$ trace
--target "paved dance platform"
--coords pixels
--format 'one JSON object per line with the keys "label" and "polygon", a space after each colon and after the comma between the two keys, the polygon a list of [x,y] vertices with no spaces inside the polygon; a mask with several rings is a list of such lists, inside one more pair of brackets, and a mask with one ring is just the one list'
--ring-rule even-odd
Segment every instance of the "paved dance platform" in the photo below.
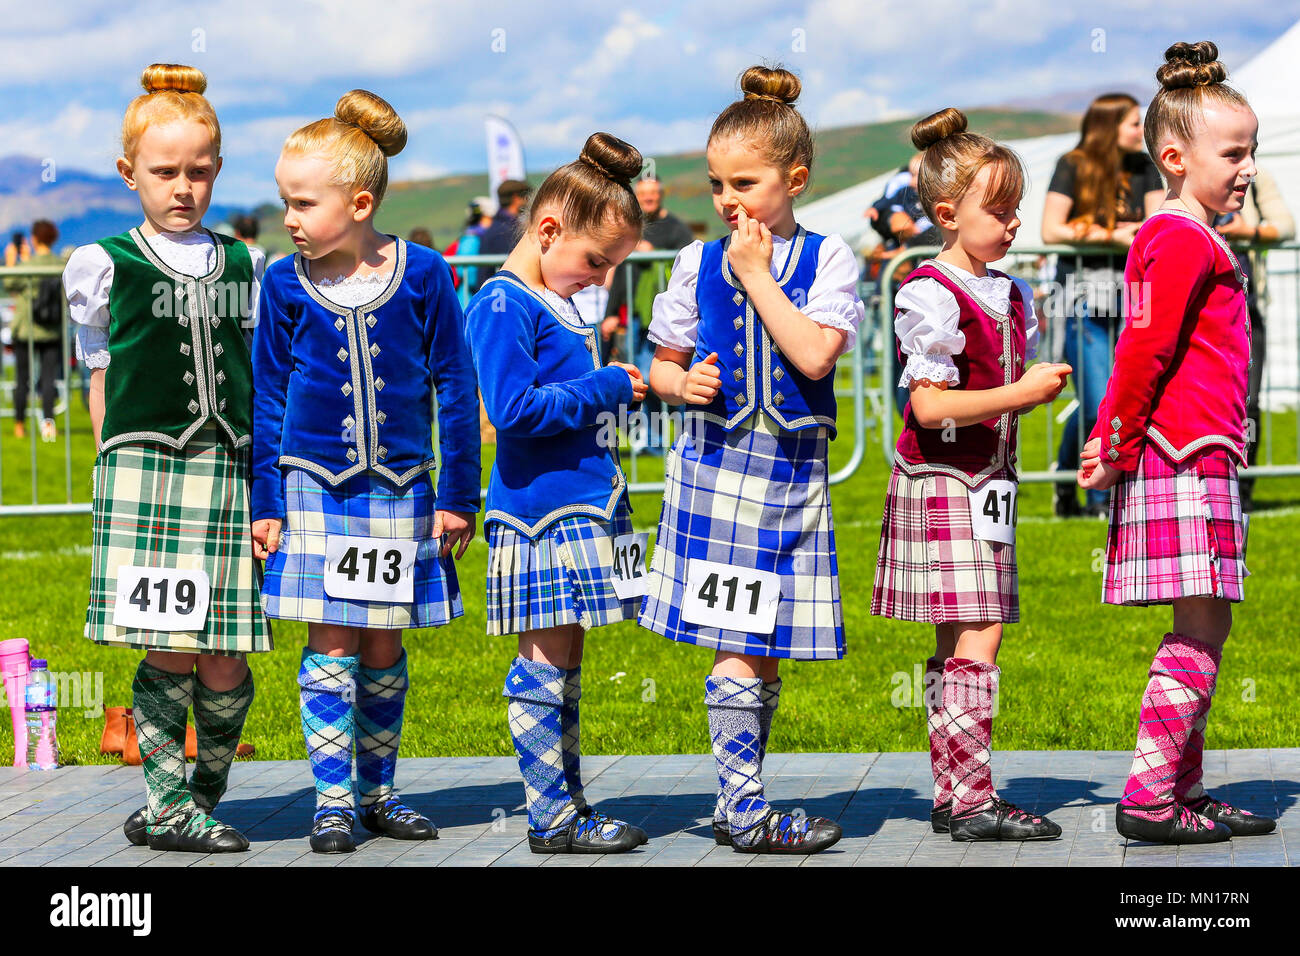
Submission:
{"label": "paved dance platform", "polygon": [[514,758],[402,758],[398,778],[404,801],[428,815],[440,829],[440,840],[405,843],[365,833],[355,854],[315,855],[307,841],[315,799],[306,760],[237,762],[217,817],[241,830],[253,844],[247,853],[208,856],[131,847],[122,835],[121,822],[144,801],[141,769],[122,766],[69,767],[51,773],[0,768],[0,867],[30,865],[69,867],[110,866],[698,866],[1285,866],[1300,861],[1300,748],[1263,750],[1206,751],[1205,784],[1221,800],[1280,818],[1274,834],[1200,847],[1169,847],[1127,842],[1114,831],[1114,808],[1132,760],[1129,752],[997,752],[994,762],[1000,794],[1025,809],[1048,814],[1063,827],[1063,837],[1051,842],[960,844],[929,830],[931,781],[927,753],[769,754],[764,767],[768,798],[778,807],[838,819],[846,835],[833,849],[812,857],[754,856],[715,846],[709,827],[716,782],[712,755],[584,756],[586,795],[604,811],[644,827],[650,843],[634,852],[607,856],[538,856],[528,851],[522,786]]}

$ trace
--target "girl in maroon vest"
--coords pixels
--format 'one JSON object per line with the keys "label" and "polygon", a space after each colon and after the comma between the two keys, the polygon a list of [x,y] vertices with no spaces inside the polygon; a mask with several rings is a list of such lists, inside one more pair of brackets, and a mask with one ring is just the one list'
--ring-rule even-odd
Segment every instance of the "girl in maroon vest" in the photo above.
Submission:
{"label": "girl in maroon vest", "polygon": [[1236,468],[1244,462],[1250,331],[1244,275],[1236,257],[1210,224],[1218,214],[1240,211],[1255,173],[1256,118],[1245,99],[1228,85],[1213,42],[1172,45],[1156,77],[1162,85],[1144,121],[1147,147],[1170,187],[1165,201],[1135,235],[1126,266],[1129,321],[1117,343],[1115,363],[1092,439],[1084,447],[1079,482],[1084,488],[1116,488],[1111,503],[1103,602],[1127,605],[1172,604],[1173,627],[1156,650],[1143,700],[1133,767],[1117,811],[1117,830],[1130,839],[1175,843],[1201,843],[1273,831],[1274,821],[1227,805],[1203,792],[1201,763],[1205,725],[1232,616],[1231,604],[1243,599],[1244,534]]}
{"label": "girl in maroon vest", "polygon": [[985,266],[1005,255],[1020,225],[1017,212],[1025,181],[1021,161],[1010,149],[968,132],[965,114],[950,107],[920,121],[912,130],[913,143],[924,152],[918,185],[921,200],[943,238],[943,251],[914,270],[898,292],[895,326],[905,364],[900,384],[911,390],[884,511],[871,613],[936,625],[936,652],[927,663],[926,700],[935,791],[931,820],[934,832],[950,832],[954,841],[1055,838],[1060,827],[1002,800],[993,788],[990,766],[991,734],[999,669],[995,665],[1004,623],[1019,621],[1015,540],[1016,493],[1015,455],[1017,414],[1054,399],[1064,386],[1070,366],[1044,363],[1025,368],[1036,352],[1038,329],[1029,287]]}

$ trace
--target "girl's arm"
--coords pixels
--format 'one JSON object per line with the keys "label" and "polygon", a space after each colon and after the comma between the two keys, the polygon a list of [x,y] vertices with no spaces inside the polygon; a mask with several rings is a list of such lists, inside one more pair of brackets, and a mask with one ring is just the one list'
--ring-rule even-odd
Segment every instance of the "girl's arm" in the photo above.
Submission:
{"label": "girl's arm", "polygon": [[599,425],[599,416],[632,402],[635,394],[630,373],[614,365],[594,370],[569,381],[538,385],[539,366],[535,355],[536,343],[532,320],[524,308],[498,288],[479,293],[471,303],[466,319],[470,348],[488,417],[500,434],[539,437]]}
{"label": "girl's arm", "polygon": [[924,428],[962,427],[997,418],[1008,412],[1015,413],[1053,400],[1063,389],[1071,369],[1068,364],[1038,363],[1029,368],[1019,380],[1008,385],[980,390],[952,389],[945,383],[935,384],[925,380],[911,382],[911,405],[918,424]]}
{"label": "girl's arm", "polygon": [[437,509],[471,514],[480,511],[481,451],[478,416],[478,400],[473,368],[464,334],[464,318],[448,265],[439,257],[430,277],[426,303],[426,342],[429,348],[427,361],[438,400],[439,452],[440,475],[437,484]]}
{"label": "girl's arm", "polygon": [[[259,321],[253,337],[252,370],[255,385],[253,399],[253,436],[251,454],[250,512],[254,524],[268,520],[281,521],[285,514],[282,476],[278,464],[287,403],[287,391],[293,363],[291,320],[275,294],[274,279],[269,277],[262,283],[259,295]],[[278,539],[272,535],[265,546],[273,552]]]}
{"label": "girl's arm", "polygon": [[814,380],[822,379],[833,370],[837,359],[847,345],[849,333],[843,329],[824,326],[811,319],[797,308],[771,275],[772,241],[770,232],[765,225],[748,217],[742,207],[727,254],[732,270],[743,284],[752,304],[783,356],[803,374]]}
{"label": "girl's arm", "polygon": [[100,445],[102,428],[105,412],[105,368],[94,368],[91,372],[88,394],[89,411],[96,448]]}
{"label": "girl's arm", "polygon": [[681,351],[660,345],[656,350],[650,370],[650,387],[661,398],[672,405],[693,404],[707,404],[712,401],[720,388],[721,376],[716,364],[718,357],[716,351],[703,360],[690,365],[694,352]]}

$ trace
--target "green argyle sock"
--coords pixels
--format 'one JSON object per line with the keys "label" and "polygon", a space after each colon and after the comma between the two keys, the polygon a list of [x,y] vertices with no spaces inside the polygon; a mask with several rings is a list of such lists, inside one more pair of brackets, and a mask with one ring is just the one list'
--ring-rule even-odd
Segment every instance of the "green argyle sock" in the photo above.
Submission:
{"label": "green argyle sock", "polygon": [[254,684],[251,669],[236,688],[226,691],[215,691],[208,688],[195,676],[193,710],[197,741],[197,760],[190,779],[190,791],[196,805],[210,813],[226,791],[229,771],[234,758],[248,711],[254,697]]}
{"label": "green argyle sock", "polygon": [[187,717],[193,694],[194,677],[192,673],[172,674],[141,661],[133,683],[133,708],[147,791],[150,824],[171,825],[196,809],[186,783],[184,747]]}

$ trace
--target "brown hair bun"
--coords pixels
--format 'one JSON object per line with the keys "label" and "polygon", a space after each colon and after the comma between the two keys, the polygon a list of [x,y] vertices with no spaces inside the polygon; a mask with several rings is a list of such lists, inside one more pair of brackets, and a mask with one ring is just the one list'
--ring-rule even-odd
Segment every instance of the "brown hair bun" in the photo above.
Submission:
{"label": "brown hair bun", "polygon": [[911,140],[915,148],[923,151],[932,145],[951,136],[966,132],[968,127],[967,117],[961,110],[949,107],[934,113],[917,122],[911,129]]}
{"label": "brown hair bun", "polygon": [[745,99],[755,98],[772,100],[792,106],[801,94],[801,82],[794,74],[780,67],[772,68],[757,65],[749,68],[742,74],[739,85]]}
{"label": "brown hair bun", "polygon": [[577,160],[590,165],[615,182],[625,186],[630,185],[631,180],[640,174],[643,167],[643,157],[637,149],[626,142],[608,133],[596,132],[588,138]]}
{"label": "brown hair bun", "polygon": [[1217,45],[1207,40],[1196,43],[1178,42],[1169,47],[1165,53],[1165,63],[1157,69],[1156,77],[1163,89],[1170,90],[1205,86],[1225,82],[1228,72],[1218,60]]}

